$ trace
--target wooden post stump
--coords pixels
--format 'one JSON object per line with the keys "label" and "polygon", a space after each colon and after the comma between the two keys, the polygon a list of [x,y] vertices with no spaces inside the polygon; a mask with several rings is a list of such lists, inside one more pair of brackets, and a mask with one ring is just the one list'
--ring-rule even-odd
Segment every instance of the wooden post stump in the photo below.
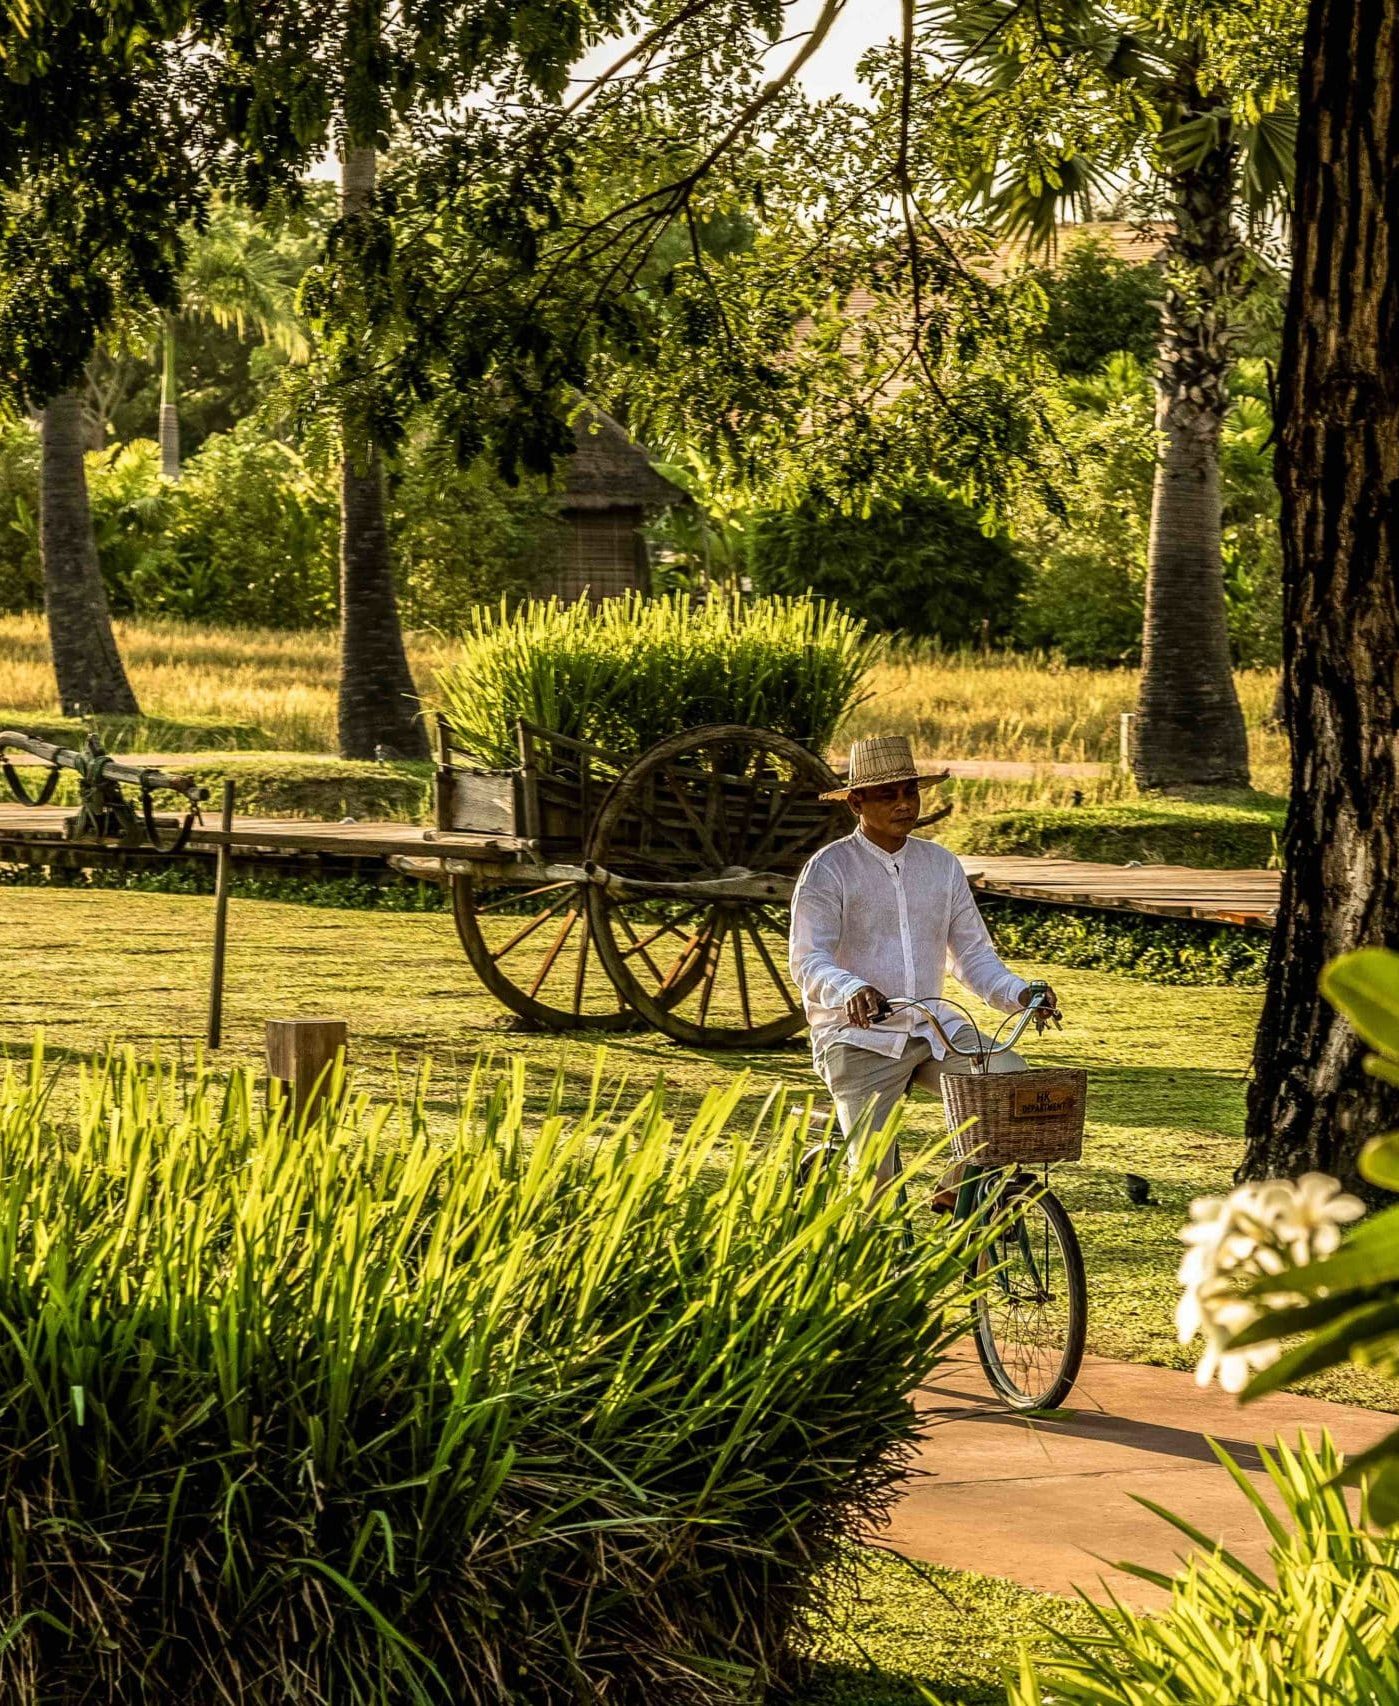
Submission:
{"label": "wooden post stump", "polygon": [[270,1080],[281,1086],[281,1093],[291,1097],[296,1119],[313,1119],[328,1093],[337,1053],[348,1050],[348,1026],[345,1020],[331,1018],[302,1018],[266,1021],[267,1062]]}
{"label": "wooden post stump", "polygon": [[234,813],[235,785],[232,780],[225,780],[223,787],[220,827],[223,838],[219,844],[216,857],[215,923],[206,1044],[211,1050],[221,1047],[224,983],[230,874],[230,851],[227,838],[231,831]]}

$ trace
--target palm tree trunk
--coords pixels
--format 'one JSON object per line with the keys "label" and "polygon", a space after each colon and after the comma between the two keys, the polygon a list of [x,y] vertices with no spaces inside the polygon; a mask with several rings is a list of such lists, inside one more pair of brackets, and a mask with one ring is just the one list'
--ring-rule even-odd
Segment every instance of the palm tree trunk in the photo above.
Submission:
{"label": "palm tree trunk", "polygon": [[[350,758],[373,758],[381,746],[400,757],[428,757],[428,745],[402,638],[384,510],[383,476],[379,453],[367,432],[353,433],[347,421],[342,449],[340,566],[341,644],[338,719],[341,755]],[[368,211],[375,182],[375,154],[372,147],[350,148],[341,163],[341,200],[343,217],[350,220]]]}
{"label": "palm tree trunk", "polygon": [[1399,0],[1312,0],[1304,51],[1291,283],[1278,387],[1276,475],[1280,489],[1284,569],[1284,712],[1292,750],[1291,794],[1281,898],[1249,1093],[1243,1178],[1293,1175],[1311,1168],[1337,1172],[1355,1187],[1355,1159],[1364,1139],[1399,1123],[1399,1090],[1367,1076],[1357,1036],[1318,994],[1318,977],[1327,960],[1356,946],[1399,943],[1399,542],[1394,496],[1399,490],[1399,90],[1391,71],[1399,59]]}
{"label": "palm tree trunk", "polygon": [[1142,674],[1132,757],[1138,785],[1150,788],[1208,785],[1247,786],[1249,778],[1246,730],[1232,674],[1221,559],[1220,433],[1227,402],[1228,337],[1226,323],[1228,295],[1239,268],[1240,246],[1231,219],[1235,151],[1227,136],[1199,164],[1175,178],[1176,225],[1168,261],[1157,411],[1159,442],[1149,538]]}
{"label": "palm tree trunk", "polygon": [[158,428],[161,478],[176,483],[180,477],[180,448],[176,374],[175,369],[176,341],[174,315],[166,313],[163,320],[162,341],[162,381]]}
{"label": "palm tree trunk", "polygon": [[96,549],[84,469],[84,431],[80,393],[75,388],[52,398],[41,414],[40,540],[46,611],[61,707],[65,716],[92,713],[136,715],[140,712],[116,645]]}

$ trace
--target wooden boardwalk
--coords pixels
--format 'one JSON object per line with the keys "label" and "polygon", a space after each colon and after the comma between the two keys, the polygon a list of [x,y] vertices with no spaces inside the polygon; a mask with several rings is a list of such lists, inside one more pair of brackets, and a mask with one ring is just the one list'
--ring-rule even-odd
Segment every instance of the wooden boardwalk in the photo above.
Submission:
{"label": "wooden boardwalk", "polygon": [[1106,910],[1126,910],[1146,914],[1269,929],[1275,921],[1280,889],[1280,872],[1254,869],[1205,869],[1165,865],[1114,865],[1036,857],[965,857],[961,860],[973,887],[980,892],[1044,904]]}
{"label": "wooden boardwalk", "polygon": [[[1163,865],[1120,866],[1032,857],[963,856],[962,863],[978,892],[1047,905],[1113,910],[1266,929],[1272,926],[1278,902],[1280,874],[1262,870],[1209,870]],[[430,875],[438,858],[464,859],[482,867],[482,875],[514,865],[524,845],[510,837],[447,832],[402,823],[342,822],[237,817],[230,843],[238,862],[275,866],[308,859],[332,866],[365,861],[412,860],[411,874]],[[56,850],[68,864],[83,864],[82,849],[64,841],[64,822],[73,808],[0,805],[0,860],[42,860],[45,853]],[[211,812],[202,828],[196,827],[183,857],[213,857],[220,837]],[[136,854],[135,863],[159,863],[162,855]]]}

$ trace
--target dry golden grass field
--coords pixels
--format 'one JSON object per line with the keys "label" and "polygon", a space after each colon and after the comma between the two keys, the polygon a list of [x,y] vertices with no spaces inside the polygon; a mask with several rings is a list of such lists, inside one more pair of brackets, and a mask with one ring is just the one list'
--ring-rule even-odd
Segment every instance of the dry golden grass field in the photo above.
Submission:
{"label": "dry golden grass field", "polygon": [[[896,649],[872,671],[867,695],[841,731],[835,756],[860,735],[891,730],[908,731],[922,750],[946,757],[1049,763],[1116,763],[1120,714],[1135,706],[1137,671],[1065,667],[1040,657],[1011,654],[943,653],[923,647]],[[335,750],[336,637],[331,631],[287,632],[220,629],[172,622],[117,624],[118,639],[144,713],[173,721],[256,725],[268,750],[328,753]],[[57,707],[43,618],[28,615],[0,617],[0,714],[53,715]],[[1244,671],[1237,677],[1250,735],[1256,787],[1279,792],[1283,783],[1285,755],[1282,738],[1264,727],[1276,683],[1271,671]],[[419,687],[430,695],[434,671],[453,654],[450,638],[417,633],[409,638],[410,657]],[[1115,775],[1093,783],[1093,799],[1120,798],[1127,791]],[[1065,794],[1045,776],[1041,797]]]}

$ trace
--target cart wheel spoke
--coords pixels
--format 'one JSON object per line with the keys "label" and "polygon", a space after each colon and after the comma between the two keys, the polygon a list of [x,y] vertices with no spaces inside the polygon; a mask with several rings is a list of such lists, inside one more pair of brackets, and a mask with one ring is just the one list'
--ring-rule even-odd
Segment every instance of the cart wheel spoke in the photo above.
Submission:
{"label": "cart wheel spoke", "polygon": [[698,1024],[702,1030],[706,1025],[715,983],[721,966],[723,945],[728,921],[721,915],[714,922],[714,926],[705,939],[707,962],[700,993]]}
{"label": "cart wheel spoke", "polygon": [[580,1013],[582,1008],[591,933],[585,917],[581,933],[574,980],[573,995],[573,1010],[576,1015]]}
{"label": "cart wheel spoke", "polygon": [[580,915],[577,907],[572,907],[568,912],[561,928],[544,957],[537,972],[535,979],[528,992],[531,997],[537,996],[577,922]]}
{"label": "cart wheel spoke", "polygon": [[568,903],[568,895],[566,894],[553,905],[540,911],[518,929],[507,941],[504,945],[492,952],[491,958],[498,964],[552,918],[557,917],[559,913]]}
{"label": "cart wheel spoke", "polygon": [[754,921],[750,918],[745,920],[745,925],[773,984],[781,994],[788,1009],[796,1015],[803,1011],[793,994],[789,980],[784,976],[775,962]]}
{"label": "cart wheel spoke", "polygon": [[750,852],[746,861],[750,869],[760,869],[764,860],[768,859],[774,848],[778,829],[787,816],[794,799],[792,793],[784,793],[780,797],[768,820],[760,840]]}
{"label": "cart wheel spoke", "polygon": [[715,843],[708,825],[697,814],[671,770],[667,767],[664,774],[671,792],[680,805],[713,870],[722,869],[728,862]]}
{"label": "cart wheel spoke", "polygon": [[477,905],[475,909],[478,915],[483,916],[488,915],[504,907],[520,904],[543,895],[569,889],[572,885],[564,883],[552,883],[524,891],[508,891],[497,899],[487,903]]}
{"label": "cart wheel spoke", "polygon": [[[615,1031],[632,1028],[639,1022],[613,978],[598,980],[591,960],[585,958],[581,984],[575,975],[561,1000],[551,994],[560,981],[549,979],[574,927],[583,931],[579,951],[591,956],[591,921],[585,905],[589,884],[536,882],[480,905],[469,876],[455,873],[451,879],[453,913],[460,941],[474,970],[492,996],[531,1026],[561,1031],[584,1030]],[[543,904],[520,920],[489,916],[489,910],[513,903]],[[552,919],[556,928],[543,937],[539,934]],[[500,928],[511,931],[503,941],[493,934]]]}
{"label": "cart wheel spoke", "polygon": [[753,1020],[742,946],[742,927],[730,929],[730,935],[734,952],[735,970],[744,1025],[749,1029],[753,1029]]}

